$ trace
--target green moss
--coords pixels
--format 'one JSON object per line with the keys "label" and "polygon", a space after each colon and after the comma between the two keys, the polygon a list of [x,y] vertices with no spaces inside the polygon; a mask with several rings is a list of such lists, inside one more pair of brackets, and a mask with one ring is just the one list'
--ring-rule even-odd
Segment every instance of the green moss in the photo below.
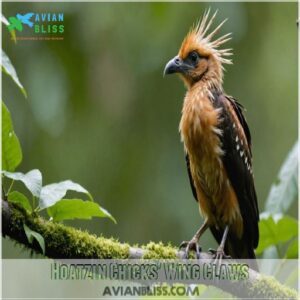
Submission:
{"label": "green moss", "polygon": [[299,299],[299,296],[296,290],[290,288],[283,285],[273,278],[274,277],[264,275],[260,275],[258,280],[254,282],[252,286],[250,288],[250,295],[256,297],[256,298],[273,299]]}
{"label": "green moss", "polygon": [[86,232],[81,231],[71,227],[67,227],[63,225],[48,222],[47,226],[41,223],[39,219],[35,224],[38,229],[43,229],[39,232],[44,236],[47,247],[57,249],[61,254],[61,250],[63,247],[64,256],[71,258],[75,257],[88,258],[110,259],[111,258],[127,258],[129,254],[129,245],[119,243],[113,239],[108,239],[101,237],[97,237]]}
{"label": "green moss", "polygon": [[[121,259],[128,258],[130,245],[126,244],[122,244],[112,238],[108,239],[103,237],[97,237],[94,235],[90,234],[86,231],[83,231],[57,223],[46,221],[39,217],[34,217],[15,205],[12,211],[10,231],[17,233],[23,233],[23,223],[24,223],[33,230],[39,232],[44,237],[46,248],[46,256],[57,258],[89,258],[108,259],[112,258],[117,259]],[[34,245],[30,245],[35,251],[39,252],[39,248]]]}
{"label": "green moss", "polygon": [[147,250],[146,254],[142,257],[145,259],[173,259],[177,258],[176,251],[177,253],[177,249],[176,249],[170,245],[165,245],[161,242],[158,243],[150,242],[146,245],[141,247],[146,250]]}

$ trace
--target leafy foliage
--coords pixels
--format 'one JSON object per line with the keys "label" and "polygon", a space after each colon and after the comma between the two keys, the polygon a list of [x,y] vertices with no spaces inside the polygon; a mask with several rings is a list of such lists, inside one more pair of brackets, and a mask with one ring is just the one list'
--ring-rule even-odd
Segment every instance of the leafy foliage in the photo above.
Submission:
{"label": "leafy foliage", "polygon": [[20,172],[13,173],[11,172],[3,171],[3,174],[8,178],[19,181],[22,181],[28,189],[32,194],[34,196],[39,197],[41,192],[42,186],[42,175],[40,171],[36,169],[28,172],[29,173],[24,174]]}
{"label": "leafy foliage", "polygon": [[32,243],[34,239],[38,242],[42,250],[43,254],[45,254],[45,243],[44,239],[41,234],[32,230],[25,224],[23,224],[23,227],[29,243]]}
{"label": "leafy foliage", "polygon": [[297,238],[293,240],[292,240],[288,247],[288,249],[287,249],[285,257],[287,258],[294,259],[298,259],[298,238]]}
{"label": "leafy foliage", "polygon": [[14,131],[10,113],[4,103],[2,101],[2,168],[8,171],[14,171],[17,166],[21,163],[22,159],[22,152],[20,144],[17,136]]}
{"label": "leafy foliage", "polygon": [[[42,175],[40,171],[36,169],[30,171],[26,173],[18,172],[14,172],[22,160],[22,150],[18,139],[14,131],[10,113],[2,101],[2,175],[11,180],[10,186],[5,196],[9,202],[16,203],[22,207],[30,213],[37,213],[43,209],[48,208],[47,211],[53,221],[60,221],[77,218],[80,219],[91,219],[92,217],[109,218],[116,223],[116,221],[109,212],[108,212],[98,204],[94,202],[92,195],[87,190],[77,183],[69,180],[42,186]],[[18,77],[16,72],[10,60],[2,49],[2,70],[9,75],[27,98],[26,92]],[[26,224],[22,224],[29,243],[32,243],[34,239],[38,242],[44,254],[45,252],[45,242],[42,235],[32,230]],[[32,204],[26,195],[18,191],[11,191],[13,187],[14,181],[21,181],[32,194]],[[86,194],[91,201],[84,201],[81,199],[62,199],[69,190]],[[6,19],[2,14],[2,23],[9,25]],[[35,198],[39,201],[37,206],[35,206]],[[14,30],[10,33],[14,36]]]}
{"label": "leafy foliage", "polygon": [[[288,216],[274,216],[270,215],[260,220],[259,226],[260,238],[258,247],[256,250],[257,254],[259,254],[269,247],[273,245],[279,245],[285,242],[287,242],[297,237],[298,235],[298,224],[297,220]],[[289,251],[292,252],[293,248]]]}
{"label": "leafy foliage", "polygon": [[80,199],[62,199],[52,206],[48,208],[48,212],[49,216],[53,218],[54,221],[59,221],[78,218],[81,219],[90,219],[93,217],[109,217],[116,224],[116,220],[106,210],[100,207],[97,203],[89,201],[84,201]]}
{"label": "leafy foliage", "polygon": [[298,221],[284,214],[286,213],[294,201],[298,199],[298,140],[292,149],[289,153],[280,170],[277,181],[271,187],[265,206],[265,212],[261,213],[259,226],[260,238],[258,247],[255,253],[260,254],[263,252],[263,258],[285,257],[288,258],[298,258]]}
{"label": "leafy foliage", "polygon": [[24,95],[26,97],[27,97],[27,93],[25,89],[21,83],[17,75],[16,71],[9,58],[3,50],[1,48],[2,55],[1,59],[2,59],[1,65],[2,63],[2,69],[6,74],[10,76],[20,89]]}
{"label": "leafy foliage", "polygon": [[1,14],[1,21],[4,25],[8,26],[9,24],[8,20],[6,19],[4,15]]}
{"label": "leafy foliage", "polygon": [[292,203],[298,196],[298,153],[299,147],[297,142],[291,150],[281,168],[279,173],[277,183],[273,184],[270,190],[266,203],[266,211],[273,213],[283,213],[287,211]]}
{"label": "leafy foliage", "polygon": [[52,206],[65,196],[67,191],[70,190],[78,192],[87,194],[92,201],[93,199],[89,192],[84,188],[80,185],[69,180],[61,182],[52,184],[44,186],[41,191],[39,202],[40,209],[43,209]]}
{"label": "leafy foliage", "polygon": [[[116,221],[110,213],[93,201],[92,195],[84,188],[80,185],[69,180],[64,181],[47,185],[42,187],[42,173],[36,169],[28,172],[29,173],[24,174],[20,172],[12,172],[2,171],[2,174],[6,177],[13,180],[11,186],[15,180],[23,182],[31,193],[39,202],[38,206],[34,207],[35,211],[40,211],[46,208],[49,216],[55,221],[59,221],[76,218],[81,219],[89,219],[92,217],[107,217],[116,223]],[[27,197],[19,192],[16,191],[8,193],[8,201],[20,204],[24,208],[29,211],[32,211],[33,204],[31,205]],[[84,201],[81,199],[62,199],[69,190],[86,194],[91,201]]]}
{"label": "leafy foliage", "polygon": [[17,191],[13,191],[8,194],[8,201],[13,203],[17,203],[27,210],[27,211],[32,212],[32,207],[30,203],[28,198],[23,194]]}

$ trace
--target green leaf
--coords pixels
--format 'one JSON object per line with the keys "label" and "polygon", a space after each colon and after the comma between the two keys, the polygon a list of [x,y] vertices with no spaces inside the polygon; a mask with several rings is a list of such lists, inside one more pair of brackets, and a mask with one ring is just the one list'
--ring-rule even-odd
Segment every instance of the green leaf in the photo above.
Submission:
{"label": "green leaf", "polygon": [[42,175],[40,171],[36,169],[34,169],[25,174],[24,174],[20,172],[10,172],[4,171],[2,172],[5,176],[14,180],[21,181],[23,182],[28,189],[35,197],[39,197],[41,193],[42,185]]}
{"label": "green leaf", "polygon": [[32,212],[32,208],[30,203],[27,197],[23,194],[17,191],[13,191],[8,194],[8,201],[13,203],[17,203],[21,205],[24,208],[30,212]]}
{"label": "green leaf", "polygon": [[3,14],[1,14],[1,21],[4,25],[8,26],[9,24],[8,20],[7,20]]}
{"label": "green leaf", "polygon": [[298,257],[298,238],[297,238],[293,240],[290,244],[286,252],[286,256],[285,257],[289,259],[297,259]]}
{"label": "green leaf", "polygon": [[25,97],[26,98],[27,98],[27,94],[25,89],[21,83],[17,75],[16,71],[9,58],[3,50],[1,48],[2,55],[2,59],[1,63],[2,65],[2,69],[5,73],[9,75],[21,90]]}
{"label": "green leaf", "polygon": [[23,224],[24,230],[27,237],[29,243],[32,244],[34,238],[37,242],[38,242],[42,250],[42,253],[45,254],[45,242],[43,236],[37,232],[36,232],[32,230],[25,224]]}
{"label": "green leaf", "polygon": [[71,181],[72,180],[67,180],[61,182],[48,185],[42,187],[39,205],[40,209],[43,209],[51,206],[61,199],[65,196],[68,190],[70,190],[78,192],[87,194],[92,201],[94,200],[93,199],[90,193],[84,188],[80,185]]}
{"label": "green leaf", "polygon": [[259,244],[256,250],[256,253],[259,254],[263,252],[267,248],[273,245],[278,245],[278,244],[286,242],[295,237],[298,236],[298,224],[297,220],[287,216],[279,217],[278,221],[275,216],[271,216],[266,218],[262,218],[259,223],[259,229],[260,235]]}
{"label": "green leaf", "polygon": [[110,213],[103,208],[99,206],[96,202],[88,201],[84,201],[80,199],[62,199],[52,206],[47,209],[49,216],[53,218],[54,221],[58,221],[74,219],[90,219],[93,217],[107,217],[111,219],[115,223],[117,222]]}
{"label": "green leaf", "polygon": [[17,166],[21,163],[22,159],[22,152],[20,144],[17,136],[14,131],[10,113],[4,103],[2,101],[2,169],[9,171],[14,171]]}
{"label": "green leaf", "polygon": [[271,189],[268,196],[266,203],[266,211],[273,213],[283,213],[287,211],[291,205],[293,201],[298,200],[298,143],[297,141],[293,148],[288,155],[280,170],[278,177],[278,183],[272,185]]}

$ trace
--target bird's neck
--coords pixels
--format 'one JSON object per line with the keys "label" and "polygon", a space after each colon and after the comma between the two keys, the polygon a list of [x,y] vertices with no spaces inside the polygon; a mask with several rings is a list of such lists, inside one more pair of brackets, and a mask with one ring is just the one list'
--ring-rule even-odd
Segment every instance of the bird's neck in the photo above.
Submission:
{"label": "bird's neck", "polygon": [[221,75],[214,72],[208,72],[202,76],[200,80],[196,81],[191,80],[193,79],[183,78],[188,93],[203,93],[203,92],[208,94],[211,93],[216,93],[214,92],[222,93],[223,91],[222,85],[223,83],[222,77]]}
{"label": "bird's neck", "polygon": [[187,97],[197,102],[198,101],[204,98],[208,99],[212,101],[215,97],[215,95],[218,95],[223,93],[222,82],[216,78],[213,81],[212,77],[210,80],[206,80],[204,77],[201,81],[197,82],[193,85],[188,88],[187,95],[194,95],[191,97]]}

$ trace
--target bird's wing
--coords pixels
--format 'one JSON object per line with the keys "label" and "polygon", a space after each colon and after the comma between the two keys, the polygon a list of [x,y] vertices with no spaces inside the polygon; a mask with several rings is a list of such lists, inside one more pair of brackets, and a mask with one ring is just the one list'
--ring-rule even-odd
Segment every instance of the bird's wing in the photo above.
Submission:
{"label": "bird's wing", "polygon": [[240,104],[237,100],[230,96],[226,96],[227,100],[231,103],[234,109],[236,114],[243,129],[248,143],[249,150],[252,157],[251,146],[251,135],[250,130],[243,114],[244,107]]}
{"label": "bird's wing", "polygon": [[237,103],[233,98],[223,95],[219,95],[215,97],[214,105],[217,108],[222,108],[220,118],[221,121],[220,128],[223,132],[221,139],[222,147],[224,154],[222,160],[228,177],[232,185],[237,197],[244,224],[244,234],[251,242],[253,249],[257,247],[259,235],[258,230],[258,224],[259,216],[257,203],[257,199],[252,171],[251,139],[250,132],[242,111],[242,106]]}

